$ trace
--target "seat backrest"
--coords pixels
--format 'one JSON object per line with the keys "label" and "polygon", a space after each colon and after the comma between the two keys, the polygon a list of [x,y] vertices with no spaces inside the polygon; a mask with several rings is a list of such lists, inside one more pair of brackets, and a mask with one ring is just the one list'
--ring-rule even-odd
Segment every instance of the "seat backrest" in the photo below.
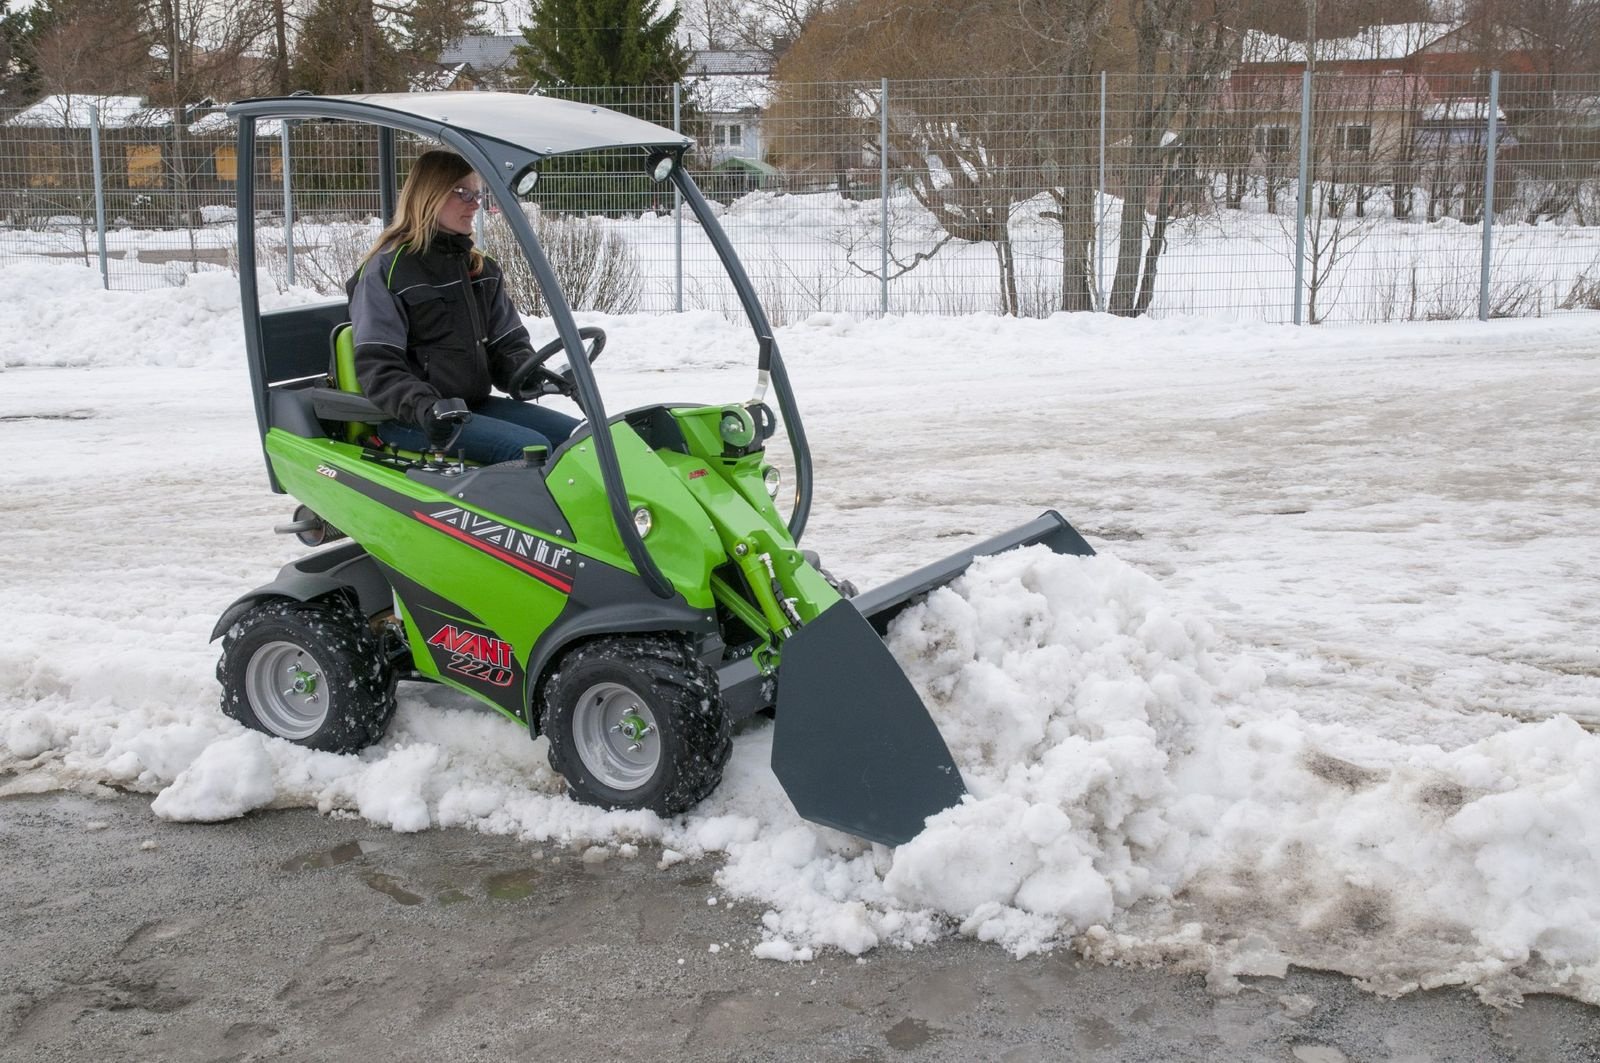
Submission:
{"label": "seat backrest", "polygon": [[350,319],[348,302],[341,300],[264,312],[260,314],[261,337],[261,381],[268,386],[311,378],[321,372],[325,357],[323,345],[336,325]]}
{"label": "seat backrest", "polygon": [[[330,382],[337,390],[354,394],[363,394],[355,369],[355,347],[353,339],[353,326],[347,321],[334,326],[330,336],[330,346],[331,350],[328,376]],[[345,429],[345,440],[351,443],[365,443],[374,433],[372,426],[362,422],[348,422]]]}
{"label": "seat backrest", "polygon": [[331,385],[339,390],[360,395],[361,391],[354,365],[353,325],[347,321],[335,326],[330,335],[330,359],[328,376]]}

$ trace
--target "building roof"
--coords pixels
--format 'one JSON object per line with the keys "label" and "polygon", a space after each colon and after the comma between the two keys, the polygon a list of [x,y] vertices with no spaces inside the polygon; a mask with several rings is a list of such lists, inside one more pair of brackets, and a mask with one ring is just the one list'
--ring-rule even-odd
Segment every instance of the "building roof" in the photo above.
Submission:
{"label": "building roof", "polygon": [[466,35],[441,50],[439,57],[440,65],[447,66],[464,63],[477,70],[486,71],[503,69],[515,63],[511,52],[515,47],[526,44],[526,40],[521,34],[501,35]]}
{"label": "building roof", "polygon": [[450,64],[441,64],[436,67],[413,74],[408,80],[408,91],[417,92],[456,90],[470,83],[473,68],[466,61]]}
{"label": "building roof", "polygon": [[105,129],[170,125],[172,120],[171,109],[145,107],[142,97],[82,94],[59,94],[45,97],[12,116],[3,124],[12,127],[53,128],[89,128],[91,121],[91,107],[98,107],[100,126]]}
{"label": "building roof", "polygon": [[687,72],[689,76],[746,75],[771,75],[773,60],[771,53],[761,50],[724,50],[708,49],[694,51],[691,55]]}
{"label": "building roof", "polygon": [[747,75],[701,76],[689,85],[688,93],[704,113],[712,115],[750,113],[761,111],[770,103],[773,93],[771,81],[767,76]]}
{"label": "building roof", "polygon": [[[1411,22],[1388,25],[1368,26],[1352,37],[1316,41],[1314,45],[1315,59],[1321,61],[1400,60],[1419,52],[1460,28],[1461,23],[1439,22]],[[1244,33],[1240,59],[1247,63],[1285,62],[1304,63],[1307,59],[1306,43],[1253,30]]]}
{"label": "building roof", "polygon": [[[233,136],[237,133],[235,120],[229,116],[222,110],[216,110],[202,117],[188,126],[188,132],[193,136],[199,137],[214,136]],[[282,129],[282,123],[274,120],[257,121],[255,132],[257,138],[274,138],[280,136]]]}
{"label": "building roof", "polygon": [[718,170],[743,170],[765,178],[769,178],[777,176],[779,172],[775,167],[765,162],[740,156],[730,156],[713,167]]}

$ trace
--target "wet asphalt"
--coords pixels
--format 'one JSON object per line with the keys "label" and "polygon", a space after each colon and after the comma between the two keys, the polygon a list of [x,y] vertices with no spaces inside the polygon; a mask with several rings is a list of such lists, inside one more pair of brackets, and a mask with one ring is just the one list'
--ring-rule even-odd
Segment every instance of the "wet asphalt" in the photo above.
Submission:
{"label": "wet asphalt", "polygon": [[1064,951],[1017,960],[994,947],[958,938],[915,950],[879,949],[861,958],[828,952],[809,963],[784,964],[751,958],[763,909],[722,896],[710,861],[659,866],[659,851],[607,858],[453,829],[404,835],[303,810],[270,811],[215,825],[165,823],[151,814],[144,796],[49,794],[0,798],[0,1060],[9,1061],[499,1060],[1184,1061],[1555,1063],[1600,1060],[1600,1010],[1556,997],[1529,997],[1521,1008],[1496,1011],[1463,991],[1434,991],[1386,1001],[1333,974],[1293,970],[1286,979],[1253,979],[1235,996],[1212,995],[1201,975],[1090,964]]}

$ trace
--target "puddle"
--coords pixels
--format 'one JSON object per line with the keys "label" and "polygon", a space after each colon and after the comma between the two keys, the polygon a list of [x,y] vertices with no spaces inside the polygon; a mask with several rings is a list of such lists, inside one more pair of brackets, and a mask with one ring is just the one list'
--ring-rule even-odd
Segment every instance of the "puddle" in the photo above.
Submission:
{"label": "puddle", "polygon": [[386,894],[402,905],[414,905],[421,904],[424,898],[403,888],[397,880],[380,872],[370,872],[363,878],[367,885],[376,891]]}
{"label": "puddle", "polygon": [[95,415],[94,411],[81,410],[56,413],[41,413],[0,415],[0,422],[45,421],[63,421],[92,419]]}
{"label": "puddle", "polygon": [[442,906],[448,906],[469,901],[473,898],[459,889],[451,888],[435,896],[435,901]]}
{"label": "puddle", "polygon": [[330,850],[302,855],[293,858],[282,865],[285,871],[302,871],[339,866],[361,856],[364,851],[362,842],[352,841],[340,845]]}
{"label": "puddle", "polygon": [[1079,1017],[1076,1022],[1081,1042],[1086,1047],[1098,1050],[1105,1050],[1115,1048],[1121,1045],[1122,1039],[1114,1025],[1103,1017],[1099,1016]]}
{"label": "puddle", "polygon": [[926,1022],[907,1017],[888,1030],[885,1036],[888,1044],[891,1048],[901,1051],[908,1051],[927,1044],[935,1036]]}
{"label": "puddle", "polygon": [[534,894],[544,873],[541,869],[527,868],[494,874],[483,879],[486,893],[491,899],[506,900],[522,900]]}

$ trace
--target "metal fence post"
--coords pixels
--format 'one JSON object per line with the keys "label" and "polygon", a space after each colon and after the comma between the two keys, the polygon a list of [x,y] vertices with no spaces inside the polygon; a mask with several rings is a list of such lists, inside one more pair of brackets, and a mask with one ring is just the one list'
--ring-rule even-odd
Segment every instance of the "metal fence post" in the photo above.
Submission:
{"label": "metal fence post", "polygon": [[1107,72],[1102,70],[1100,77],[1099,150],[1099,169],[1097,203],[1096,240],[1096,298],[1099,309],[1103,312],[1107,309],[1104,282],[1104,228],[1106,212],[1106,154],[1107,132]]}
{"label": "metal fence post", "polygon": [[102,163],[100,114],[98,106],[92,104],[89,109],[91,141],[92,167],[95,201],[98,256],[103,288],[109,291],[109,281],[107,253],[103,169]]}
{"label": "metal fence post", "polygon": [[284,232],[286,259],[286,282],[289,287],[295,285],[295,264],[293,240],[293,224],[292,179],[290,141],[290,120],[282,119],[280,125],[281,149],[281,171],[283,198]]}
{"label": "metal fence post", "polygon": [[[683,312],[683,285],[682,200],[681,193],[674,183],[673,196],[675,271],[675,308],[678,313]],[[674,83],[672,94],[673,118],[673,130],[681,135],[681,83]]]}
{"label": "metal fence post", "polygon": [[1303,292],[1309,172],[1312,76],[1309,68],[1303,72],[1302,87],[1297,205],[1295,265],[1294,269],[1293,324],[1302,324],[1303,310]]}
{"label": "metal fence post", "polygon": [[880,295],[881,313],[886,316],[889,311],[888,283],[889,237],[888,126],[889,83],[887,78],[882,78],[880,86],[880,234],[881,238],[880,257]]}
{"label": "metal fence post", "polygon": [[1494,69],[1490,76],[1485,177],[1482,211],[1482,245],[1478,318],[1488,320],[1490,309],[1490,278],[1493,250],[1493,225],[1495,214],[1494,198],[1498,141],[1498,106],[1500,71]]}

